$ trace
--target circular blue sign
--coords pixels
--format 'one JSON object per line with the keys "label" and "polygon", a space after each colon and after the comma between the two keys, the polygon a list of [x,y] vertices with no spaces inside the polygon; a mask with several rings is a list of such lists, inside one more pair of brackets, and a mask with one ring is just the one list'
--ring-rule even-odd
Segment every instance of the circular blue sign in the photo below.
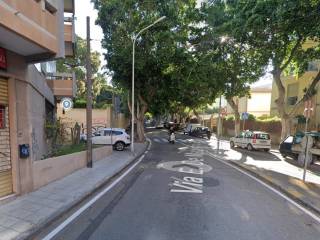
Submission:
{"label": "circular blue sign", "polygon": [[242,118],[243,120],[247,120],[249,116],[250,115],[246,112],[243,112],[242,114]]}
{"label": "circular blue sign", "polygon": [[72,99],[68,98],[63,98],[61,101],[61,105],[64,110],[68,110],[72,109],[73,105]]}

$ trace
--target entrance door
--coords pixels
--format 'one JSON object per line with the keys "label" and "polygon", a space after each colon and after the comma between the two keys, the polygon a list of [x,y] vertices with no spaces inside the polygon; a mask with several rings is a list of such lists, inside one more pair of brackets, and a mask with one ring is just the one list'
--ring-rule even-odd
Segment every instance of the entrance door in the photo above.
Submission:
{"label": "entrance door", "polygon": [[9,109],[8,102],[8,80],[0,78],[0,197],[8,195],[12,193],[12,178],[11,159],[10,144],[9,121],[8,113]]}

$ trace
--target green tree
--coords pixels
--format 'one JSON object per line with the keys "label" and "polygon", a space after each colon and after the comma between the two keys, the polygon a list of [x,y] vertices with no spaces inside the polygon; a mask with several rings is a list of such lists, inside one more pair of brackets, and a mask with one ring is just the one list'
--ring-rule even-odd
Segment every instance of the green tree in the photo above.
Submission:
{"label": "green tree", "polygon": [[[303,96],[296,104],[290,112],[285,108],[286,102],[286,90],[282,81],[281,76],[289,66],[294,66],[297,73],[304,73],[308,62],[319,58],[320,44],[319,46],[320,26],[320,17],[319,12],[320,4],[320,0],[285,0],[281,1],[273,0],[264,1],[256,0],[248,1],[244,0],[232,1],[224,1],[220,0],[210,4],[218,4],[223,5],[227,14],[223,22],[224,27],[232,29],[231,35],[238,40],[242,41],[251,46],[258,52],[260,52],[259,58],[255,58],[259,63],[261,59],[268,59],[272,69],[273,80],[278,90],[278,96],[275,101],[281,118],[282,128],[281,137],[283,138],[289,134],[290,130],[292,115],[295,112],[302,102],[311,97],[314,93],[315,88],[320,79],[320,72],[315,77]],[[313,41],[314,45],[308,48],[305,47],[308,41]]]}
{"label": "green tree", "polygon": [[[196,0],[173,0],[145,1],[125,0],[121,1],[113,0],[92,0],[95,4],[95,8],[99,11],[97,23],[102,27],[104,33],[103,46],[108,50],[105,55],[108,69],[112,72],[113,81],[117,87],[123,88],[128,90],[131,89],[132,45],[132,35],[162,16],[167,16],[166,20],[157,24],[144,33],[137,39],[136,48],[135,82],[136,104],[137,113],[135,117],[137,124],[137,135],[139,142],[144,140],[143,118],[148,108],[152,113],[156,112],[156,108],[159,107],[161,112],[174,100],[179,96],[178,87],[182,86],[186,76],[186,69],[192,61],[192,55],[187,46],[190,35],[190,27],[195,21],[197,16],[195,8]],[[132,106],[128,100],[128,102],[129,109]]]}
{"label": "green tree", "polygon": [[[77,35],[76,42],[76,46],[77,46],[74,58],[70,58],[60,59],[57,62],[57,68],[58,72],[75,73],[77,84],[77,93],[76,97],[83,100],[86,99],[86,60],[87,48],[86,41],[78,36]],[[101,65],[100,57],[100,53],[96,51],[92,51],[91,54],[92,69],[93,77],[93,96],[94,100],[99,93],[103,85],[105,85],[106,81],[102,74],[99,73]]]}

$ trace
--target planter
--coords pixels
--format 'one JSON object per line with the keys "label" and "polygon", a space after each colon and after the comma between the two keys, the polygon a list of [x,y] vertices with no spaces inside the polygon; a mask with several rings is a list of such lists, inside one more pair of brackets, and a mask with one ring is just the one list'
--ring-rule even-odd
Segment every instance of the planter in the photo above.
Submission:
{"label": "planter", "polygon": [[[35,190],[54,181],[62,178],[70,174],[79,169],[86,167],[87,162],[86,159],[86,150],[81,152],[75,153],[46,159],[39,161],[35,161],[33,164],[33,190]],[[112,146],[105,146],[99,148],[93,149],[93,161],[98,161],[112,154]]]}

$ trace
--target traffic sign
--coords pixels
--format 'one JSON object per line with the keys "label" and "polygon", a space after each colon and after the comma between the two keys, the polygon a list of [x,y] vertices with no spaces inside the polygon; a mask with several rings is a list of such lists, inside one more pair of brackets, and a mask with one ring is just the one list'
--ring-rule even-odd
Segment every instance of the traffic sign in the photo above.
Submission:
{"label": "traffic sign", "polygon": [[244,120],[248,120],[249,114],[250,113],[244,112],[242,114],[242,119]]}
{"label": "traffic sign", "polygon": [[305,106],[303,115],[305,116],[303,117],[310,118],[313,113],[314,110],[312,100],[308,100],[306,101],[305,102]]}
{"label": "traffic sign", "polygon": [[68,98],[63,98],[61,101],[61,107],[66,111],[70,110],[71,108],[72,110],[73,104],[72,99]]}

